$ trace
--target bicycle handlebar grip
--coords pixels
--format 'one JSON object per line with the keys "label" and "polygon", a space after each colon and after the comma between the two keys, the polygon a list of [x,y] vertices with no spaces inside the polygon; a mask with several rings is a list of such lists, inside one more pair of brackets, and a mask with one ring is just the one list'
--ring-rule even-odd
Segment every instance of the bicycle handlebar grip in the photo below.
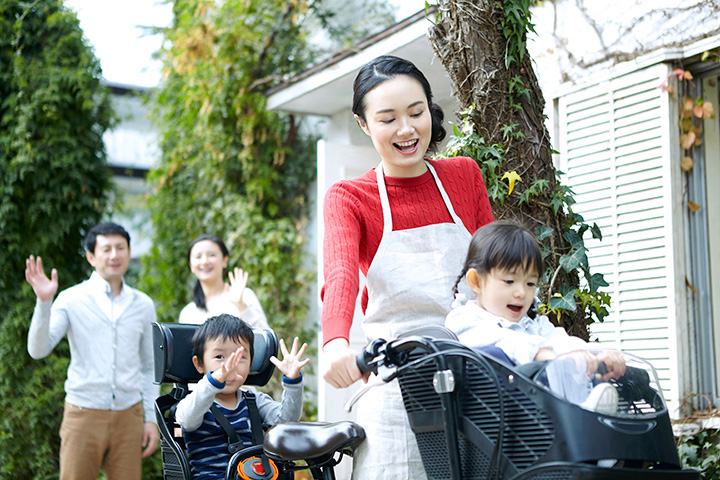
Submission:
{"label": "bicycle handlebar grip", "polygon": [[356,363],[361,373],[364,374],[371,371],[370,365],[368,365],[368,361],[372,360],[372,354],[366,350],[364,348],[361,353],[356,357]]}
{"label": "bicycle handlebar grip", "polygon": [[602,361],[598,361],[598,365],[597,368],[596,373],[601,375],[602,376],[608,373],[608,370],[606,364]]}
{"label": "bicycle handlebar grip", "polygon": [[356,359],[356,363],[361,373],[364,374],[370,372],[377,373],[377,365],[369,363],[379,354],[381,347],[387,343],[384,339],[377,339],[366,345]]}

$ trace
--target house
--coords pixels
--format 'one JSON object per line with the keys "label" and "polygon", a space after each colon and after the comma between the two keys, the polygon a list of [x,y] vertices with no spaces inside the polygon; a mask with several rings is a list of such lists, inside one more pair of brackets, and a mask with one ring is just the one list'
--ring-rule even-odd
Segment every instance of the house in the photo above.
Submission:
{"label": "house", "polygon": [[[156,31],[172,22],[172,6],[161,2],[146,2],[142,0],[129,0],[123,4],[125,8],[120,12],[109,9],[104,3],[84,0],[65,0],[63,5],[76,13],[88,43],[101,63],[103,74],[101,82],[110,91],[110,100],[118,120],[114,127],[104,133],[107,161],[112,172],[117,196],[112,199],[113,210],[108,219],[123,225],[130,232],[132,247],[132,258],[130,274],[137,273],[139,258],[151,248],[152,224],[146,198],[149,188],[145,178],[149,170],[158,163],[160,156],[158,132],[148,117],[148,109],[144,102],[144,96],[161,81],[161,61],[152,55],[162,46],[162,36]],[[117,206],[121,203],[123,207],[119,212]]]}
{"label": "house", "polygon": [[[591,263],[609,279],[612,306],[611,319],[590,329],[600,341],[610,342],[651,361],[656,367],[673,416],[687,413],[679,409],[693,393],[703,394],[703,400],[691,402],[697,407],[717,406],[720,372],[716,361],[720,338],[716,325],[720,318],[720,239],[719,192],[711,186],[720,179],[719,121],[711,117],[703,121],[703,144],[688,152],[681,149],[678,123],[683,97],[702,98],[718,106],[717,82],[720,71],[716,56],[704,61],[703,54],[720,47],[720,22],[715,2],[676,2],[672,8],[657,8],[654,2],[612,2],[596,3],[546,2],[534,11],[539,37],[529,50],[535,59],[548,108],[553,145],[559,151],[556,164],[575,193],[575,211],[602,227],[605,239],[589,242]],[[659,88],[678,67],[693,73],[694,81],[676,84],[674,93]],[[680,161],[690,153],[695,167],[684,174]]]}
{"label": "house", "polygon": [[118,198],[113,200],[113,204],[122,203],[123,209],[119,212],[113,212],[111,220],[124,226],[131,236],[133,260],[134,262],[150,249],[151,244],[152,224],[146,198],[149,188],[145,178],[150,169],[156,165],[160,157],[158,134],[147,115],[147,109],[143,98],[149,91],[148,87],[124,84],[103,79],[104,85],[109,89],[112,106],[119,120],[114,128],[105,132],[104,137],[108,165],[112,172]]}
{"label": "house", "polygon": [[[604,273],[612,299],[611,313],[604,323],[591,326],[591,335],[605,345],[617,347],[650,360],[657,369],[672,415],[680,416],[680,407],[692,392],[705,394],[707,402],[699,407],[717,403],[720,372],[716,359],[720,341],[717,323],[720,319],[720,187],[720,129],[717,118],[702,120],[703,144],[691,150],[694,167],[686,174],[679,165],[683,158],[678,121],[681,86],[671,72],[680,66],[695,76],[685,95],[704,98],[718,107],[719,63],[702,55],[710,50],[720,55],[720,17],[713,2],[676,2],[678,7],[659,9],[654,2],[615,0],[607,2],[556,1],[544,3],[534,10],[537,37],[530,46],[547,106],[548,124],[564,183],[575,191],[575,210],[590,224],[597,222],[604,235],[602,242],[588,240],[592,269]],[[438,102],[451,122],[457,107],[447,75],[427,40],[428,21],[423,11],[311,69],[268,93],[268,108],[323,118],[323,133],[317,149],[318,173],[315,252],[321,259],[322,199],[327,188],[338,179],[355,177],[380,162],[368,139],[355,124],[351,112],[352,82],[359,68],[377,55],[391,54],[411,59],[429,78]],[[339,392],[320,381],[319,386],[319,419],[331,421],[349,417],[340,409],[356,387]],[[351,346],[359,350],[365,342],[358,328],[351,333]],[[659,88],[670,77],[675,93]],[[322,283],[322,264],[318,262],[318,282]]]}

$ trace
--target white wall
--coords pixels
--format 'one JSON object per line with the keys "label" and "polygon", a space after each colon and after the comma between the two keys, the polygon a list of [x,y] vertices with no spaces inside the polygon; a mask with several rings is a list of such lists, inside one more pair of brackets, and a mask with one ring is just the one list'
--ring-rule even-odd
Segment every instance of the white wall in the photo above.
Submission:
{"label": "white wall", "polygon": [[112,95],[112,103],[118,117],[119,121],[115,128],[106,132],[103,137],[105,142],[109,165],[116,167],[125,167],[149,170],[158,160],[160,153],[158,144],[159,140],[157,132],[147,117],[147,110],[141,97],[131,94],[126,95]]}

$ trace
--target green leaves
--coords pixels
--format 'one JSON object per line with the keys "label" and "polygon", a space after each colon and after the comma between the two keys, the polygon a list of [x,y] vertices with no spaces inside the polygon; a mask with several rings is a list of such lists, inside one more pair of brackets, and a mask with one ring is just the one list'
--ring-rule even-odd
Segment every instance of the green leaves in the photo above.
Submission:
{"label": "green leaves", "polygon": [[603,275],[599,273],[595,273],[588,277],[586,276],[590,293],[594,293],[598,291],[602,287],[608,287],[609,285],[605,280]]}
{"label": "green leaves", "polygon": [[472,117],[474,110],[474,105],[459,114],[462,121],[462,128],[458,129],[457,125],[452,124],[453,133],[444,152],[439,152],[434,158],[443,158],[449,156],[465,156],[476,160],[484,177],[489,198],[493,202],[503,203],[508,193],[508,186],[501,179],[500,169],[504,160],[504,150],[501,144],[487,145],[484,139],[475,133]]}
{"label": "green leaves", "polygon": [[558,189],[553,193],[550,204],[555,214],[556,214],[564,207],[571,207],[575,202],[573,196],[574,192],[568,187],[564,185],[558,183]]}
{"label": "green leaves", "polygon": [[535,229],[536,238],[538,242],[542,243],[542,241],[551,236],[553,232],[554,231],[550,228],[544,225],[541,225]]}
{"label": "green leaves", "polygon": [[[707,480],[716,479],[720,474],[720,439],[717,429],[699,429],[693,433],[683,434],[678,438],[678,451],[681,462],[683,468],[693,468],[700,471],[700,478]],[[684,404],[691,404],[690,399],[685,399]],[[700,400],[704,403],[707,400]]]}
{"label": "green leaves", "polygon": [[111,189],[111,173],[107,167],[102,135],[114,122],[106,89],[100,85],[100,64],[84,41],[77,18],[63,7],[60,0],[42,0],[31,2],[0,0],[0,99],[0,252],[0,345],[0,357],[14,361],[0,362],[0,409],[4,414],[0,421],[0,478],[57,478],[58,435],[64,396],[63,388],[69,357],[67,342],[61,342],[50,356],[40,361],[31,360],[26,353],[27,331],[35,303],[35,295],[24,280],[24,261],[30,254],[41,255],[46,269],[57,268],[61,290],[87,278],[88,266],[81,255],[82,241],[88,229],[101,220]]}
{"label": "green leaves", "polygon": [[540,196],[544,192],[549,188],[549,181],[545,179],[535,179],[519,196],[519,204],[529,204],[531,198]]}
{"label": "green leaves", "polygon": [[531,14],[530,10],[531,0],[502,0],[502,9],[505,14],[499,27],[502,31],[507,41],[505,57],[505,63],[506,67],[513,63],[522,61],[525,53],[525,39],[527,31],[534,32],[534,26],[531,22]]}
{"label": "green leaves", "polygon": [[574,311],[576,308],[575,294],[575,290],[571,289],[567,289],[564,293],[557,293],[550,297],[549,301],[549,305],[551,309],[555,310],[559,310]]}
{"label": "green leaves", "polygon": [[191,0],[174,1],[175,23],[166,33],[166,48],[161,54],[168,77],[151,99],[154,119],[162,135],[160,164],[148,176],[156,191],[149,204],[154,224],[153,249],[143,261],[142,287],[158,302],[158,316],[165,321],[175,321],[181,308],[190,301],[193,278],[186,265],[186,252],[192,238],[204,232],[222,236],[230,251],[229,267],[239,266],[249,272],[248,286],[257,293],[271,326],[286,340],[298,336],[310,344],[316,333],[305,328],[309,287],[313,284],[312,265],[304,255],[305,231],[310,206],[309,193],[315,177],[315,140],[298,134],[303,129],[297,118],[266,110],[264,91],[303,69],[310,54],[301,25],[311,13],[307,2],[288,2],[280,0],[207,2]]}
{"label": "green leaves", "polygon": [[585,248],[581,248],[572,250],[570,254],[563,255],[559,261],[560,265],[568,272],[575,270],[582,266],[587,266],[588,261]]}

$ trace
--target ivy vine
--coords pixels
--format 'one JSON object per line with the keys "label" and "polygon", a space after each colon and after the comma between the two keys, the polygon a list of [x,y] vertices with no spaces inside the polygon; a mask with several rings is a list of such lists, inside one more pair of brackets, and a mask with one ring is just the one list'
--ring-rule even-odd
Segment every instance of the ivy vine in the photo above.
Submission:
{"label": "ivy vine", "polygon": [[[677,448],[682,467],[688,469],[695,469],[699,471],[701,480],[715,480],[720,478],[720,433],[719,429],[697,427],[693,429],[693,422],[701,423],[705,417],[701,413],[696,417],[686,418],[680,422],[680,433],[677,438]],[[711,418],[718,412],[710,412]]]}
{"label": "ivy vine", "polygon": [[[574,192],[560,181],[561,172],[556,170],[556,190],[551,193],[550,207],[556,215],[561,211],[566,212],[566,223],[563,238],[566,243],[564,252],[553,251],[546,247],[542,250],[544,257],[559,256],[559,268],[548,277],[549,271],[545,275],[547,302],[539,307],[546,312],[552,311],[559,320],[564,311],[575,311],[579,304],[584,311],[587,324],[597,321],[602,322],[608,314],[610,295],[599,290],[609,285],[601,273],[592,273],[584,239],[585,232],[590,232],[593,239],[602,240],[602,234],[596,222],[589,226],[580,214],[573,212],[572,207],[575,203]],[[531,19],[530,7],[537,2],[530,0],[503,0],[502,4],[505,14],[500,27],[507,40],[506,57],[506,67],[513,63],[519,63],[525,55],[526,33],[535,31]],[[518,193],[518,205],[529,204],[550,188],[549,182],[544,179],[537,179],[530,184],[528,188]],[[528,89],[518,76],[513,76],[508,83],[508,94],[512,105],[516,108],[522,108],[519,102],[520,98],[527,95]],[[555,286],[555,280],[560,267],[567,272],[578,271],[584,280],[584,285],[574,288],[565,284]],[[548,226],[536,227],[535,233],[539,243],[553,232]],[[508,129],[515,128],[511,124]]]}
{"label": "ivy vine", "polygon": [[[601,230],[594,222],[591,226],[585,222],[582,216],[572,211],[572,206],[575,202],[572,190],[560,183],[558,178],[558,189],[552,193],[550,206],[556,214],[562,209],[568,213],[569,222],[563,235],[566,242],[566,251],[561,253],[551,250],[543,241],[552,234],[552,229],[543,225],[535,229],[535,235],[541,247],[543,258],[554,256],[559,257],[559,265],[567,272],[575,270],[581,272],[585,282],[580,288],[572,288],[564,284],[558,286],[554,285],[557,272],[544,272],[541,280],[543,293],[547,301],[539,307],[545,313],[552,311],[559,319],[565,311],[573,311],[580,306],[583,310],[589,324],[595,321],[603,322],[608,313],[610,296],[599,289],[609,286],[601,273],[592,273],[584,240],[585,234],[589,232],[593,238],[602,240]],[[501,144],[487,145],[484,139],[476,133],[471,119],[474,107],[470,108],[460,113],[462,123],[460,128],[453,124],[452,133],[445,150],[436,154],[437,158],[460,155],[476,159],[483,175],[490,200],[502,204],[508,201],[515,201],[519,205],[535,201],[541,193],[549,188],[547,180],[541,179],[535,180],[525,189],[518,188],[514,197],[512,193],[516,180],[507,183],[502,179],[510,177],[509,173],[515,173],[517,179],[521,178],[514,172],[503,172],[503,165],[505,158],[505,147]]]}

